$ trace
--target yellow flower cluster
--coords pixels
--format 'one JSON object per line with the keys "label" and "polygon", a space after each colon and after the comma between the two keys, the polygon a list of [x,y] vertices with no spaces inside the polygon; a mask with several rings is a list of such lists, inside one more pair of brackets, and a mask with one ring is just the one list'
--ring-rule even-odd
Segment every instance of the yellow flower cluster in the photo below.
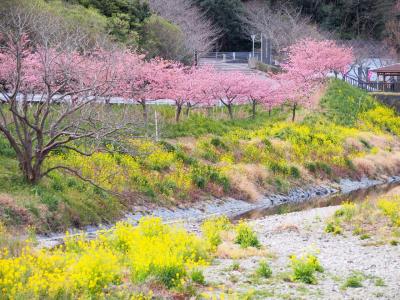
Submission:
{"label": "yellow flower cluster", "polygon": [[[140,192],[152,197],[159,196],[170,199],[177,198],[184,198],[192,190],[206,187],[198,185],[195,179],[198,177],[195,173],[202,167],[207,167],[198,161],[196,164],[185,163],[179,155],[177,151],[168,151],[160,144],[146,140],[135,140],[131,142],[137,154],[133,156],[127,154],[98,152],[89,157],[80,155],[81,154],[71,151],[64,154],[58,154],[51,156],[47,162],[50,166],[59,164],[66,165],[81,172],[84,177],[92,180],[105,189],[112,190],[119,192]],[[205,181],[212,179],[209,175]],[[218,172],[215,168],[213,171]]]}
{"label": "yellow flower cluster", "polygon": [[[303,164],[307,162],[312,162],[319,161],[328,163],[331,165],[344,166],[346,163],[346,157],[350,158],[360,155],[356,150],[346,147],[346,140],[351,137],[357,138],[361,131],[357,129],[338,125],[331,122],[320,123],[317,127],[307,123],[280,122],[257,130],[252,130],[238,129],[227,133],[219,139],[219,144],[213,143],[217,138],[205,137],[199,139],[196,145],[196,154],[203,158],[213,162],[220,162],[224,165],[238,163],[257,163],[268,166],[280,164],[284,168],[288,169],[287,165],[293,163]],[[279,143],[273,143],[273,141],[282,141],[283,145],[279,145]]]}
{"label": "yellow flower cluster", "polygon": [[[0,299],[98,299],[107,298],[117,294],[117,287],[122,287],[129,292],[130,283],[140,283],[151,277],[169,288],[176,287],[184,283],[187,277],[187,270],[206,264],[207,255],[204,241],[181,228],[164,225],[159,218],[143,218],[136,227],[125,223],[118,223],[112,230],[104,231],[95,240],[87,241],[82,237],[66,237],[65,246],[52,249],[37,250],[27,247],[19,257],[8,257],[3,253],[0,257]],[[130,291],[133,299],[148,299],[143,295],[135,295],[134,291]]]}
{"label": "yellow flower cluster", "polygon": [[367,130],[372,131],[376,133],[381,133],[387,131],[395,135],[400,136],[400,118],[396,114],[394,110],[389,108],[385,106],[379,106],[374,109],[369,110],[361,115],[360,118],[362,123],[361,126]]}
{"label": "yellow flower cluster", "polygon": [[378,208],[383,212],[383,214],[389,218],[394,226],[400,227],[400,197],[393,197],[389,199],[380,199],[377,204],[378,204]]}
{"label": "yellow flower cluster", "polygon": [[222,242],[221,233],[230,229],[231,229],[232,225],[229,219],[225,216],[219,216],[221,217],[217,217],[211,218],[203,222],[201,226],[202,232],[208,244],[208,248],[213,249],[211,250],[216,250],[217,246],[221,244]]}

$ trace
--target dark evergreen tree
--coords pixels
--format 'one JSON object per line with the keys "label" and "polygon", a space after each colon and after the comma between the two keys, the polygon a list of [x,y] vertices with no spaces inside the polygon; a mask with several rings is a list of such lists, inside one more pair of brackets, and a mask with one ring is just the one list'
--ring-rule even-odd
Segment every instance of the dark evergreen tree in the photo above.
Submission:
{"label": "dark evergreen tree", "polygon": [[244,27],[242,23],[241,16],[244,11],[243,3],[239,0],[193,0],[220,29],[221,29],[222,33],[220,41],[220,50],[225,51],[230,51],[247,50],[251,47],[250,40],[244,32]]}
{"label": "dark evergreen tree", "polygon": [[323,29],[338,33],[340,37],[345,39],[358,38],[371,38],[380,39],[384,36],[385,23],[396,0],[307,0],[290,0],[289,3],[301,8],[304,14],[311,16],[316,23],[320,24]]}
{"label": "dark evergreen tree", "polygon": [[101,14],[109,18],[108,25],[110,33],[119,41],[128,44],[137,44],[139,37],[138,33],[141,29],[145,21],[151,14],[149,6],[146,1],[138,0],[67,0],[63,0],[70,3],[79,4],[83,6],[96,8]]}

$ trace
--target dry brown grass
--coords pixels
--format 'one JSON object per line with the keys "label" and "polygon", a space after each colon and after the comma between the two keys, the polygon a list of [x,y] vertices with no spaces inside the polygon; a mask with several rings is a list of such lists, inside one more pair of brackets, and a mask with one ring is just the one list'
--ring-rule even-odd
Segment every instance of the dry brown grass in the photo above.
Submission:
{"label": "dry brown grass", "polygon": [[386,134],[382,134],[378,135],[374,133],[370,132],[361,132],[358,136],[360,140],[363,140],[369,143],[372,147],[376,147],[380,149],[384,149],[396,147],[399,147],[399,141],[391,136]]}
{"label": "dry brown grass", "polygon": [[383,195],[383,197],[387,197],[400,196],[400,187],[397,187],[393,189]]}
{"label": "dry brown grass", "polygon": [[274,229],[274,233],[292,232],[298,233],[299,231],[299,227],[297,225],[291,224],[283,224],[278,226]]}
{"label": "dry brown grass", "polygon": [[228,171],[227,175],[232,186],[234,190],[236,190],[243,197],[247,200],[256,201],[263,196],[263,187],[266,180],[270,175],[266,168],[261,165],[251,164],[238,164]]}
{"label": "dry brown grass", "polygon": [[33,223],[30,212],[26,208],[19,206],[16,202],[10,195],[4,194],[0,194],[0,219],[5,220],[9,223],[13,225],[23,224],[28,225]]}
{"label": "dry brown grass", "polygon": [[229,259],[239,259],[249,257],[263,257],[270,254],[264,247],[259,248],[251,247],[243,248],[238,244],[234,243],[236,235],[235,231],[222,231],[221,234],[221,238],[223,242],[218,246],[215,255],[220,258]]}
{"label": "dry brown grass", "polygon": [[174,140],[175,139],[168,140],[169,143],[177,145],[181,145],[183,148],[189,152],[193,152],[196,149],[197,139],[193,137],[181,137]]}
{"label": "dry brown grass", "polygon": [[257,256],[258,257],[263,257],[267,255],[269,253],[264,249],[259,249],[252,247],[245,248],[241,248],[240,245],[234,243],[230,241],[226,241],[221,244],[218,247],[216,252],[216,256],[220,258],[231,259],[238,259]]}
{"label": "dry brown grass", "polygon": [[350,137],[345,140],[345,146],[348,151],[353,150],[357,151],[361,151],[364,149],[364,145],[361,142],[359,138]]}
{"label": "dry brown grass", "polygon": [[380,151],[375,154],[369,154],[363,157],[360,157],[353,159],[353,163],[356,168],[360,174],[370,177],[376,177],[383,174],[388,175],[395,175],[399,174],[400,170],[400,152],[397,151],[395,152]]}

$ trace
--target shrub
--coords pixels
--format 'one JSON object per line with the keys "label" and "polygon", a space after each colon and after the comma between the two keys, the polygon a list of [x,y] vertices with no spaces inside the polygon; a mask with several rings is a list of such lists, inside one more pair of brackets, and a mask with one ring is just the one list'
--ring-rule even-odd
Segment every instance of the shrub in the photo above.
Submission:
{"label": "shrub", "polygon": [[355,288],[362,287],[362,282],[364,279],[364,278],[361,274],[353,273],[347,278],[343,286],[345,287],[343,288]]}
{"label": "shrub", "polygon": [[325,232],[330,233],[336,234],[334,235],[340,234],[342,233],[342,229],[339,224],[338,224],[335,222],[329,222],[325,228]]}
{"label": "shrub", "polygon": [[345,220],[346,221],[350,221],[353,217],[356,211],[356,206],[354,203],[348,202],[346,202],[342,204],[340,209],[337,210],[334,215],[337,218],[341,218]]}
{"label": "shrub", "polygon": [[293,271],[292,280],[296,281],[300,281],[309,284],[316,284],[317,280],[315,276],[315,272],[322,272],[324,271],[316,256],[309,254],[298,258],[294,255],[290,257],[290,264]]}
{"label": "shrub", "polygon": [[191,173],[190,175],[193,182],[198,188],[205,188],[208,182],[214,182],[219,185],[223,187],[224,191],[228,191],[230,186],[228,179],[217,170],[217,169],[210,166],[202,165],[198,164],[192,167],[191,169]]}
{"label": "shrub", "polygon": [[360,237],[361,240],[369,239],[370,237],[370,235],[366,234],[362,234]]}
{"label": "shrub", "polygon": [[301,177],[301,176],[300,172],[298,168],[294,166],[291,166],[290,169],[290,174],[292,177],[297,179]]}
{"label": "shrub", "polygon": [[237,271],[240,269],[240,265],[239,263],[235,261],[236,262],[233,262],[230,268],[232,269],[230,270]]}
{"label": "shrub", "polygon": [[266,261],[261,261],[256,271],[256,274],[261,277],[266,278],[270,278],[272,274],[272,271],[270,267]]}
{"label": "shrub", "polygon": [[253,247],[260,248],[261,246],[258,239],[256,234],[248,224],[242,221],[236,226],[235,231],[236,229],[236,234],[235,243],[240,245],[242,248]]}
{"label": "shrub", "polygon": [[215,147],[220,148],[225,150],[229,149],[227,147],[221,139],[217,137],[213,137],[210,142],[210,144],[214,146]]}
{"label": "shrub", "polygon": [[311,173],[316,173],[319,171],[324,173],[328,175],[331,175],[332,173],[332,168],[327,164],[323,162],[308,162],[310,163],[306,163],[305,166]]}
{"label": "shrub", "polygon": [[204,275],[202,271],[197,269],[194,269],[191,273],[191,280],[196,283],[203,285],[205,284],[205,279]]}
{"label": "shrub", "polygon": [[291,170],[290,170],[289,166],[287,166],[286,162],[282,162],[272,161],[269,164],[269,166],[272,172],[276,174],[279,173],[284,175],[288,175],[289,174]]}
{"label": "shrub", "polygon": [[377,286],[381,287],[385,286],[385,281],[383,279],[378,277],[378,278],[375,279],[375,286]]}

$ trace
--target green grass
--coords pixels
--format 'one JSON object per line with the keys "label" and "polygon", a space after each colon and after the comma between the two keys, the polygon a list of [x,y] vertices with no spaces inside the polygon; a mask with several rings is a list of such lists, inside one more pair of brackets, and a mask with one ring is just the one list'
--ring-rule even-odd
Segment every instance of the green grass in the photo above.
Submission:
{"label": "green grass", "polygon": [[[0,159],[0,222],[4,223],[7,227],[24,227],[29,225],[35,228],[37,232],[58,231],[62,231],[70,227],[81,227],[86,225],[104,223],[110,222],[119,217],[122,210],[122,206],[118,200],[103,191],[96,188],[73,177],[54,172],[50,176],[43,179],[38,185],[32,186],[24,181],[19,171],[18,164],[11,151],[6,151],[2,148]],[[0,143],[4,141],[0,138]]]}
{"label": "green grass", "polygon": [[164,129],[163,136],[166,138],[174,138],[186,136],[200,137],[201,135],[212,134],[217,136],[221,136],[230,131],[237,129],[246,129],[250,130],[254,129],[258,129],[275,122],[281,121],[287,118],[287,113],[282,113],[280,109],[275,109],[271,111],[271,115],[265,111],[260,111],[254,119],[250,117],[249,106],[241,106],[235,108],[237,114],[241,112],[248,117],[229,120],[225,118],[221,118],[220,116],[226,116],[225,108],[218,108],[214,115],[210,117],[206,115],[194,112],[187,118],[182,120],[179,124],[171,123],[167,123]]}
{"label": "green grass", "polygon": [[340,80],[334,80],[333,79],[321,101],[321,107],[326,110],[323,114],[330,120],[340,125],[350,126],[354,126],[358,119],[359,114],[374,108],[379,105],[373,97],[367,93]]}

